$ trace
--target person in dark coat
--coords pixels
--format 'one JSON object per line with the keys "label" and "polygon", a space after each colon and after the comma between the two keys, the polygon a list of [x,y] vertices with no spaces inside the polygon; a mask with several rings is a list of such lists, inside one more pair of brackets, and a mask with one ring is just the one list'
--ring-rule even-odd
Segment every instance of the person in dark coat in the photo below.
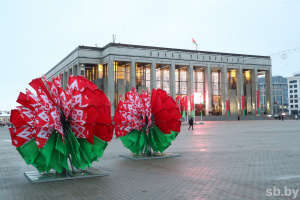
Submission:
{"label": "person in dark coat", "polygon": [[193,131],[193,118],[191,117],[189,121],[189,125],[190,125],[188,129],[189,131],[191,126]]}

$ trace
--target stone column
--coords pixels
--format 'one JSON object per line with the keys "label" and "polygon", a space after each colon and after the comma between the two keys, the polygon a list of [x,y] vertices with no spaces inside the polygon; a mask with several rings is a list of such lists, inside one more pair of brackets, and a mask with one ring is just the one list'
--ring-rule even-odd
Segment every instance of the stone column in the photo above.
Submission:
{"label": "stone column", "polygon": [[243,84],[243,68],[240,66],[237,70],[236,77],[237,75],[237,84],[236,82],[237,90],[237,109],[238,109],[237,111],[238,115],[241,115],[241,108],[242,104],[241,99],[242,95],[244,95]]}
{"label": "stone column", "polygon": [[175,101],[176,97],[175,82],[175,64],[173,61],[172,63],[169,67],[169,74],[170,90],[170,94],[173,98]]}
{"label": "stone column", "polygon": [[72,70],[73,72],[72,68],[74,67],[70,67],[68,70],[67,78],[68,77],[69,79],[69,75],[72,75]]}
{"label": "stone column", "polygon": [[208,66],[204,68],[204,73],[205,89],[205,97],[206,111],[206,115],[209,115],[209,111],[211,111],[212,107],[212,101],[211,97],[212,99],[211,82],[211,68],[209,64]]}
{"label": "stone column", "polygon": [[114,65],[113,58],[111,57],[109,57],[108,64],[108,81],[107,88],[108,86],[107,91],[107,96],[111,104],[111,116],[115,115],[114,114],[114,92],[115,94],[114,87]]}
{"label": "stone column", "polygon": [[265,78],[265,84],[266,98],[266,102],[267,114],[273,114],[273,101],[272,84],[272,73],[271,68],[270,70],[266,71]]}
{"label": "stone column", "polygon": [[[193,78],[193,65],[191,64],[187,66],[187,94],[188,110],[188,117],[189,119],[191,115],[191,111],[190,98],[193,94],[194,92],[193,81],[194,83]],[[175,77],[175,74],[174,75]]]}
{"label": "stone column", "polygon": [[64,69],[63,77],[64,75],[63,82],[63,87],[65,91],[66,89],[66,88],[68,80],[68,69],[66,69],[65,71]]}
{"label": "stone column", "polygon": [[258,84],[257,71],[257,67],[255,67],[255,68],[251,70],[251,94],[252,104],[252,108],[251,112],[253,116],[254,115],[256,114],[256,108],[260,106],[258,105],[256,105],[256,92],[258,89]]}
{"label": "stone column", "polygon": [[77,62],[77,75],[80,76],[81,74],[81,67],[79,62]]}
{"label": "stone column", "polygon": [[77,68],[78,70],[77,65],[78,63],[74,64],[73,63],[72,70],[72,75],[77,76]]}
{"label": "stone column", "polygon": [[159,88],[162,89],[163,89],[163,74],[162,67],[161,65],[159,69],[160,71],[160,84]]}
{"label": "stone column", "polygon": [[136,88],[136,65],[135,60],[133,60],[131,61],[130,70],[130,90],[132,87]]}
{"label": "stone column", "polygon": [[156,89],[156,62],[153,60],[151,64],[150,71],[150,94],[152,91],[152,89]]}
{"label": "stone column", "polygon": [[63,89],[64,77],[64,72],[61,72],[60,77],[61,75],[61,85]]}
{"label": "stone column", "polygon": [[227,66],[221,66],[221,92],[222,108],[222,115],[225,115],[226,108],[225,106],[226,102],[228,99],[228,95],[227,91],[228,87],[227,82]]}

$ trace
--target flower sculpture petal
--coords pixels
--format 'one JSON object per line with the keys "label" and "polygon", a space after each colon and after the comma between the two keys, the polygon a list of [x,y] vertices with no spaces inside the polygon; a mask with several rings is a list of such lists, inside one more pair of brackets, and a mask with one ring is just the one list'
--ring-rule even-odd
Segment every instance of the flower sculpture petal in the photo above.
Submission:
{"label": "flower sculpture petal", "polygon": [[[45,77],[32,80],[30,84],[35,90],[37,95],[26,89],[26,94],[21,93],[16,101],[22,105],[16,109],[11,111],[11,122],[14,126],[10,130],[13,145],[16,146],[18,151],[27,164],[31,164],[37,168],[39,172],[48,172],[51,168],[60,173],[65,169],[69,170],[68,158],[74,167],[83,169],[91,166],[92,162],[101,157],[108,143],[112,139],[113,133],[113,127],[111,119],[110,107],[110,103],[103,91],[99,90],[95,84],[80,76],[77,77],[70,75],[66,91],[62,89],[60,77],[52,78],[52,82],[48,81]],[[44,83],[44,80],[48,86],[49,91]]]}
{"label": "flower sculpture petal", "polygon": [[137,93],[135,88],[131,88],[133,89],[125,95],[125,99],[120,101],[117,107],[113,121],[115,122],[115,129],[116,137],[119,137],[123,141],[124,146],[131,150],[132,153],[140,154],[141,153],[147,153],[152,149],[156,152],[164,152],[171,144],[171,143],[177,136],[180,131],[181,121],[180,122],[181,117],[178,106],[171,96],[167,95],[166,91],[159,89],[157,90],[153,89],[151,99],[148,91],[141,94]]}

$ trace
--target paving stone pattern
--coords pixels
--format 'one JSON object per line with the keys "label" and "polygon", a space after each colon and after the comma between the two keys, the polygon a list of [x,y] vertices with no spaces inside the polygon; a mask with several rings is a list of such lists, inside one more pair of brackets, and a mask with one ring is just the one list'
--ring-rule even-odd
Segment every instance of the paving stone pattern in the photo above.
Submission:
{"label": "paving stone pattern", "polygon": [[[30,184],[24,176],[24,172],[36,170],[31,166],[27,166],[11,143],[7,127],[0,129],[0,200],[22,200],[47,199],[51,200],[64,199],[78,199],[82,200],[105,199],[117,200],[122,199],[138,200],[147,199],[163,200],[168,199],[180,200],[201,199],[224,199],[228,200],[243,199],[259,200],[264,199],[292,199],[293,195],[276,197],[266,195],[266,190],[275,187],[283,191],[284,187],[291,189],[300,189],[300,120],[296,121],[289,120],[285,121],[273,120],[253,120],[249,121],[205,121],[203,125],[194,125],[194,131],[187,131],[188,126],[184,125],[176,140],[166,152],[181,154],[183,157],[176,158],[145,160],[135,160],[120,158],[119,154],[128,154],[129,150],[124,147],[119,139],[112,139],[99,163],[94,161],[93,168],[107,171],[110,176],[34,184]],[[300,200],[300,190],[297,196]]]}

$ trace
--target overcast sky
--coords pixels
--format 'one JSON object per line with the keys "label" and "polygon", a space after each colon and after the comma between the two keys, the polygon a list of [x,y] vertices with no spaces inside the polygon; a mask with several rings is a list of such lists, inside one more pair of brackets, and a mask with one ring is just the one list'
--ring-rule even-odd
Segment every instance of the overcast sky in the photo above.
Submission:
{"label": "overcast sky", "polygon": [[112,34],[116,35],[116,42],[131,44],[164,47],[186,49],[195,49],[195,45],[190,41],[193,37],[199,45],[197,50],[260,55],[268,55],[292,49],[298,48],[298,52],[292,51],[286,53],[288,58],[284,59],[279,56],[272,56],[272,65],[273,75],[292,76],[293,73],[300,71],[300,0],[213,0],[181,1],[153,0],[149,1],[139,0],[99,0],[71,1],[57,0],[45,1],[41,0],[33,1],[29,0],[19,1],[0,0],[0,58],[1,80],[0,89],[1,93],[0,104],[0,110],[9,110],[17,106],[16,100],[19,93],[29,87],[28,82],[44,74],[49,70],[79,45],[102,47],[112,41]]}

